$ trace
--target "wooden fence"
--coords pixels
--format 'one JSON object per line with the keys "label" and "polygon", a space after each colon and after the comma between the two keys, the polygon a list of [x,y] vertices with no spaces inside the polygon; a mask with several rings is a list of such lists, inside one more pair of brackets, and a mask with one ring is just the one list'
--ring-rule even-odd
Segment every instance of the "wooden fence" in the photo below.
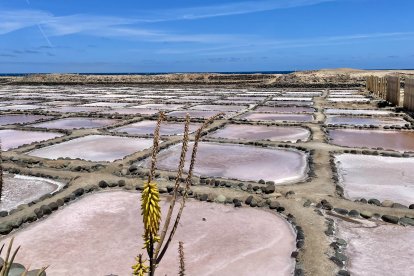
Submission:
{"label": "wooden fence", "polygon": [[400,99],[400,77],[398,76],[388,76],[387,78],[387,82],[386,95],[385,99],[389,102],[397,106],[399,105]]}
{"label": "wooden fence", "polygon": [[403,107],[409,111],[410,111],[414,112],[414,79],[408,79],[408,77],[405,81],[404,98],[404,100]]}
{"label": "wooden fence", "polygon": [[367,76],[366,86],[367,90],[379,97],[384,99],[386,98],[387,90],[387,78],[381,78],[374,76],[369,76],[368,78]]}

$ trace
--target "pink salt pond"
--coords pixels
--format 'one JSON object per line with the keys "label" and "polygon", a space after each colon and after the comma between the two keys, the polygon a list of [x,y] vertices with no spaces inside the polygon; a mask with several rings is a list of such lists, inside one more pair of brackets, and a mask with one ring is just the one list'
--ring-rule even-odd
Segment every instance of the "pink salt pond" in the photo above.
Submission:
{"label": "pink salt pond", "polygon": [[26,144],[30,144],[34,142],[40,142],[60,137],[64,135],[60,133],[50,132],[32,131],[20,130],[5,129],[0,131],[0,138],[2,145],[2,149],[5,150],[14,149]]}
{"label": "pink salt pond", "polygon": [[249,121],[284,121],[305,122],[310,122],[314,120],[313,115],[309,114],[302,114],[280,113],[265,113],[253,112],[249,112],[244,114],[239,118],[244,119],[245,119]]}
{"label": "pink salt pond", "polygon": [[100,135],[91,135],[79,138],[78,138],[65,142],[31,151],[28,155],[50,159],[67,158],[76,159],[78,158],[91,161],[107,161],[111,162],[123,158],[136,152],[150,148],[152,145],[152,139],[143,139],[124,137]]}
{"label": "pink salt pond", "polygon": [[403,126],[409,123],[402,118],[398,117],[370,117],[352,116],[330,115],[328,115],[325,124],[338,125],[356,125],[360,126],[364,125],[385,126]]}
{"label": "pink salt pond", "polygon": [[[114,132],[125,132],[132,135],[153,135],[156,124],[156,121],[142,121],[113,129]],[[184,133],[184,124],[182,123],[167,122],[163,122],[161,126],[160,133],[162,135],[180,135]],[[189,131],[191,133],[197,130],[202,124],[198,124],[192,123],[194,124],[190,124]]]}
{"label": "pink salt pond", "polygon": [[197,105],[192,107],[189,109],[196,110],[206,110],[221,111],[226,112],[228,111],[233,112],[237,112],[247,108],[249,107],[241,105]]}
{"label": "pink salt pond", "polygon": [[[55,212],[45,220],[31,224],[26,228],[14,233],[16,245],[23,245],[16,258],[17,262],[37,267],[50,265],[46,273],[56,276],[77,275],[132,275],[131,267],[137,254],[142,253],[142,241],[143,227],[139,207],[140,194],[129,192],[117,191],[99,193],[90,195]],[[295,235],[291,226],[283,219],[274,213],[252,208],[237,208],[217,204],[188,200],[174,238],[156,273],[158,275],[178,275],[178,262],[177,249],[179,240],[184,243],[187,275],[236,275],[240,276],[247,275],[264,275],[287,276],[293,274],[295,260],[289,256],[295,249]],[[166,214],[169,204],[166,200],[161,198],[162,214]],[[2,243],[10,239],[8,236]]]}
{"label": "pink salt pond", "polygon": [[[230,144],[223,144],[203,142],[199,144],[197,155],[197,160],[194,171],[195,175],[201,175],[248,181],[257,181],[261,179],[268,181],[273,181],[277,184],[293,183],[304,180],[307,175],[307,154],[294,150],[276,149]],[[179,159],[181,150],[181,145],[177,145],[160,152],[158,159],[157,168],[162,170],[175,171],[179,163]],[[187,170],[192,151],[193,143],[189,143],[189,148],[186,158]],[[148,159],[143,162],[144,167],[149,167],[150,162]]]}
{"label": "pink salt pond", "polygon": [[35,127],[53,129],[70,129],[91,128],[100,128],[114,124],[118,122],[118,120],[106,119],[97,119],[77,117],[78,118],[66,118],[35,124],[31,126]]}
{"label": "pink salt pond", "polygon": [[341,114],[358,115],[390,115],[394,112],[390,111],[373,109],[372,110],[366,109],[328,109],[324,111],[327,114],[333,114],[337,115]]}
{"label": "pink salt pond", "polygon": [[187,113],[189,114],[190,118],[198,118],[205,119],[220,113],[219,111],[204,111],[190,110],[187,110],[183,111],[174,111],[167,114],[167,116],[169,116],[179,118],[185,118]]}
{"label": "pink salt pond", "polygon": [[369,199],[374,198],[381,201],[386,200],[391,200],[403,204],[409,205],[414,203],[414,158],[404,158],[377,156],[346,154],[342,154],[335,157],[337,167],[340,178],[341,185],[343,186],[346,197],[353,200],[362,198]]}
{"label": "pink salt pond", "polygon": [[33,123],[37,121],[44,120],[52,118],[51,116],[35,115],[25,115],[15,114],[12,114],[8,115],[1,115],[0,118],[0,125],[22,124],[29,123]]}
{"label": "pink salt pond", "polygon": [[256,112],[267,113],[312,113],[316,110],[315,109],[310,107],[292,106],[291,107],[285,106],[276,107],[270,106],[260,106],[255,109]]}
{"label": "pink salt pond", "polygon": [[333,129],[329,131],[329,136],[334,144],[341,146],[354,147],[381,148],[389,150],[401,151],[414,152],[414,132],[410,131],[401,131],[379,130],[368,130],[346,129]]}
{"label": "pink salt pond", "polygon": [[298,127],[283,127],[275,126],[253,125],[226,125],[226,126],[209,135],[208,137],[215,138],[233,139],[250,140],[266,140],[284,142],[296,142],[300,140],[303,141],[307,141],[310,135],[310,131],[304,128]]}
{"label": "pink salt pond", "polygon": [[352,223],[336,219],[337,222],[338,236],[346,241],[348,245],[345,253],[349,259],[347,270],[353,275],[370,276],[374,275],[379,276],[397,275],[402,276],[410,276],[414,270],[414,263],[412,259],[414,255],[414,247],[412,246],[414,238],[414,227],[406,227],[358,219],[359,223]]}
{"label": "pink salt pond", "polygon": [[22,204],[26,204],[31,202],[37,199],[46,194],[52,193],[58,190],[63,187],[63,183],[58,182],[51,180],[43,178],[27,176],[18,175],[4,174],[3,179],[3,190],[1,199],[0,204],[0,211],[9,211],[17,207]]}

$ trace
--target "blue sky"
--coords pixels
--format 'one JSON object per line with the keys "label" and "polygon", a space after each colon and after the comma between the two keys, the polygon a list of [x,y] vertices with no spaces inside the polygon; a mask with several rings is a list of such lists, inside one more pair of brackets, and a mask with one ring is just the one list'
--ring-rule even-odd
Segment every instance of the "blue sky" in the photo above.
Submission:
{"label": "blue sky", "polygon": [[175,1],[159,0],[144,1],[134,0],[107,1],[103,0],[0,0],[0,73],[13,72],[17,73],[36,72],[175,72],[299,70],[342,67],[363,68],[414,68],[414,30],[414,0],[256,0],[246,1],[224,0],[179,0]]}

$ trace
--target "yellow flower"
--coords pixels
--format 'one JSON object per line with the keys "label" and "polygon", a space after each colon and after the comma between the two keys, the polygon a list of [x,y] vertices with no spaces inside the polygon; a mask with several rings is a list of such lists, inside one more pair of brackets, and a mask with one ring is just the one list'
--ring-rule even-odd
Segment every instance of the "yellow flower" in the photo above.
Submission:
{"label": "yellow flower", "polygon": [[140,276],[145,276],[149,271],[149,266],[145,265],[146,260],[142,260],[142,254],[141,254],[136,257],[136,259],[137,263],[133,266],[132,267],[133,271],[133,275]]}
{"label": "yellow flower", "polygon": [[144,229],[145,229],[144,238],[146,245],[148,245],[150,240],[154,243],[159,240],[158,236],[158,232],[160,227],[161,217],[161,210],[159,202],[160,201],[159,196],[159,192],[157,184],[154,182],[146,183],[143,190],[141,200],[141,213],[143,217]]}

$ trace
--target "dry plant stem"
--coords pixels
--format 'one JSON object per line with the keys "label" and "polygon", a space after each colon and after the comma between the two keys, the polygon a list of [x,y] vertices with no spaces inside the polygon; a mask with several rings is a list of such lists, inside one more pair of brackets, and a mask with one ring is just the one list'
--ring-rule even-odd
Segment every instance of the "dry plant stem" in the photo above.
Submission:
{"label": "dry plant stem", "polygon": [[148,183],[152,183],[151,182],[155,174],[156,164],[156,160],[159,148],[160,132],[160,131],[161,124],[165,116],[163,112],[159,112],[159,114],[156,127],[154,132],[153,145],[151,160],[151,166],[149,175],[148,179]]}
{"label": "dry plant stem", "polygon": [[180,263],[179,270],[179,276],[184,276],[185,274],[185,263],[184,254],[183,243],[181,240],[179,243],[179,248],[178,250]]}
{"label": "dry plant stem", "polygon": [[180,208],[169,236],[160,254],[157,258],[157,265],[161,261],[168,247],[171,242],[179,223],[185,205],[185,201],[188,195],[188,191],[191,185],[192,174],[195,164],[198,146],[199,141],[201,137],[202,131],[218,117],[224,114],[223,113],[219,113],[207,119],[199,129],[197,130],[194,143],[190,164],[189,171],[186,180],[186,185],[184,193],[182,199]]}
{"label": "dry plant stem", "polygon": [[180,161],[176,178],[175,185],[173,192],[173,195],[166,218],[161,234],[159,243],[157,245],[155,253],[155,259],[157,258],[162,245],[169,227],[176,200],[184,167],[185,163],[185,157],[188,149],[189,131],[190,119],[189,114],[187,114],[185,123],[181,154],[180,157]]}

